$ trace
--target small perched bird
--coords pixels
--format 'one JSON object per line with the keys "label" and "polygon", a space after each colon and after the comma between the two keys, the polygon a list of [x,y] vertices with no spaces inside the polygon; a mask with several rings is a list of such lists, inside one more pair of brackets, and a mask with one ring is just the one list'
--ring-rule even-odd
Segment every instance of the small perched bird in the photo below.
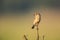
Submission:
{"label": "small perched bird", "polygon": [[40,24],[41,17],[40,13],[36,12],[34,14],[34,19],[32,28],[33,30],[35,26],[38,26],[39,22]]}

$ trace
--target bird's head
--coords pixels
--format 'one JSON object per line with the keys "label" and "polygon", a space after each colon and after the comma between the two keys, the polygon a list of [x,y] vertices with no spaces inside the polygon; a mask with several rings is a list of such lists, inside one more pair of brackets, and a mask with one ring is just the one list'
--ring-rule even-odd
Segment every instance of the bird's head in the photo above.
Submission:
{"label": "bird's head", "polygon": [[36,12],[35,11],[34,16],[40,14],[39,12]]}

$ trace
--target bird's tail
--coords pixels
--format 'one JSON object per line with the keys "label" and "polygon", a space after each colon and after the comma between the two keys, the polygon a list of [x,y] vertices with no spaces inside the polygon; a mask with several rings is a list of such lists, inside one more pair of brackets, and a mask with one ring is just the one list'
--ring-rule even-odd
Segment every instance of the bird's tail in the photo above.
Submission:
{"label": "bird's tail", "polygon": [[34,29],[35,25],[34,26],[33,24],[32,29]]}

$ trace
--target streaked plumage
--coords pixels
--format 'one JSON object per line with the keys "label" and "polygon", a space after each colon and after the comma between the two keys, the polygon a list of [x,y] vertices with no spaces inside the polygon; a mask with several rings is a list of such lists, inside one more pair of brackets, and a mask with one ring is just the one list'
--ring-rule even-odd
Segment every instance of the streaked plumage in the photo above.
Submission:
{"label": "streaked plumage", "polygon": [[34,15],[35,18],[34,19],[32,28],[33,30],[36,25],[37,27],[41,19],[41,17],[40,13],[37,13],[37,11]]}

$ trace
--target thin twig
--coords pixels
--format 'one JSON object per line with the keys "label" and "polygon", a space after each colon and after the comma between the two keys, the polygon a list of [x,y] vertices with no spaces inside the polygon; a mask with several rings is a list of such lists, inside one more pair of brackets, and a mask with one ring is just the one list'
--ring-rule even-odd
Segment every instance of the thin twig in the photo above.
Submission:
{"label": "thin twig", "polygon": [[27,35],[24,35],[25,40],[27,40],[29,39],[25,36]]}
{"label": "thin twig", "polygon": [[39,31],[38,30],[39,30],[37,25],[37,39],[38,40],[39,40]]}
{"label": "thin twig", "polygon": [[45,36],[43,34],[43,40],[44,40]]}

